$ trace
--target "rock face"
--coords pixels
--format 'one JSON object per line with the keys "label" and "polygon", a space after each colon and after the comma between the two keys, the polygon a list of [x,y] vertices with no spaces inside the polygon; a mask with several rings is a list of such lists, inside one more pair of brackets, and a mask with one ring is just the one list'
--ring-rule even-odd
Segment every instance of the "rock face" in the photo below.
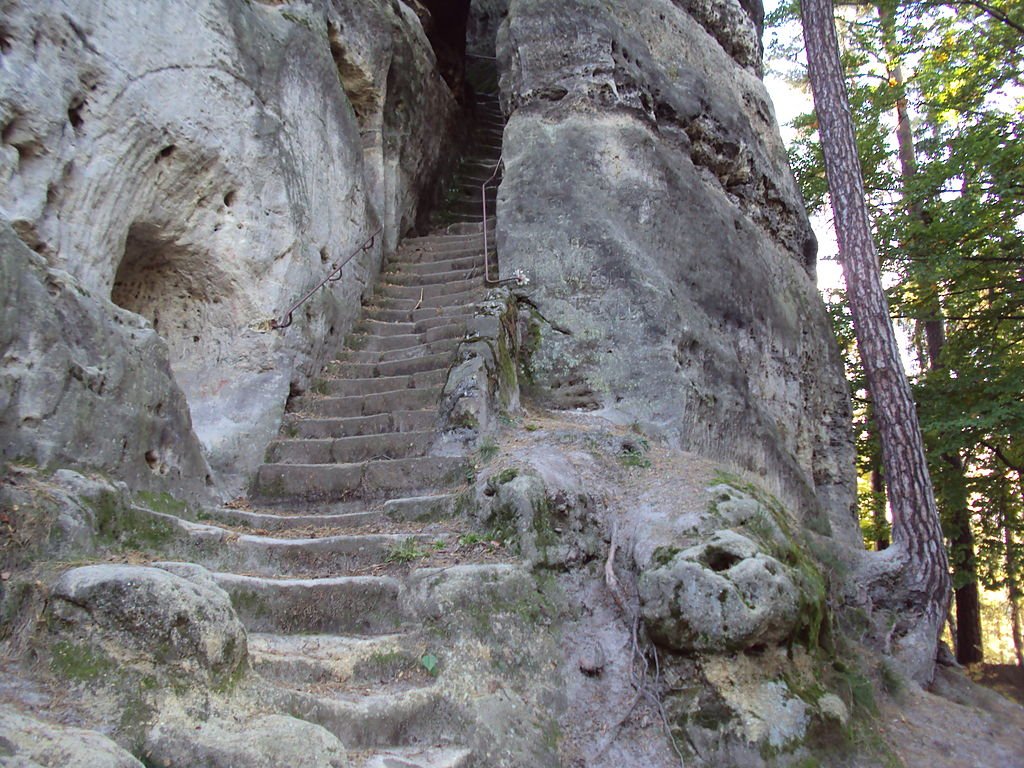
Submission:
{"label": "rock face", "polygon": [[[133,3],[129,13],[120,2],[8,2],[3,18],[3,73],[0,77],[0,211],[23,242],[70,276],[112,322],[127,326],[127,338],[116,339],[102,327],[72,329],[82,351],[73,360],[85,386],[103,387],[103,379],[149,377],[158,396],[124,403],[135,412],[158,406],[180,434],[180,451],[195,453],[188,415],[225,492],[242,488],[277,428],[290,387],[303,387],[354,320],[362,291],[378,269],[382,251],[412,226],[434,190],[455,116],[455,100],[437,72],[433,53],[414,12],[400,2],[334,3],[323,0],[288,5],[232,0]],[[347,267],[343,279],[305,305],[286,334],[265,333],[268,319],[284,310],[380,228],[384,232]],[[48,442],[71,444],[77,436],[73,427],[50,420]],[[101,402],[81,423],[119,422],[121,414]],[[119,472],[122,464],[103,455],[79,457],[95,467]],[[32,318],[23,317],[3,329],[33,338]],[[167,360],[188,403],[167,394]],[[49,415],[28,408],[12,426],[19,429]],[[148,320],[148,326],[110,307],[107,300]],[[31,379],[21,374],[8,388],[28,389]],[[69,376],[59,370],[52,389]]]}
{"label": "rock face", "polygon": [[87,295],[78,281],[65,272],[47,268],[42,258],[28,249],[5,222],[0,220],[0,432],[4,459],[25,459],[44,466],[84,463],[115,474],[139,489],[158,488],[170,483],[181,492],[196,496],[204,494],[209,470],[191,426],[188,410],[167,361],[167,345],[143,319],[110,303]]}
{"label": "rock face", "polygon": [[811,525],[852,542],[858,541],[853,515],[852,444],[848,433],[849,401],[835,344],[814,283],[815,242],[788,167],[768,97],[757,75],[758,9],[744,10],[736,0],[684,3],[661,0],[549,3],[538,0],[511,0],[498,43],[503,101],[510,116],[504,142],[505,176],[498,198],[498,243],[504,277],[519,268],[530,278],[529,297],[537,306],[531,367],[537,395],[555,407],[595,409],[668,438],[671,444],[754,471]]}

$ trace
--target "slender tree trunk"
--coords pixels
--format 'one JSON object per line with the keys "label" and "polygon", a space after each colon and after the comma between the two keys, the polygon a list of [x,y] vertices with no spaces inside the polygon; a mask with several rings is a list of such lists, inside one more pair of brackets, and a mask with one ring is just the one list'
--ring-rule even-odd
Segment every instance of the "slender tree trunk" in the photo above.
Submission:
{"label": "slender tree trunk", "polygon": [[874,539],[875,551],[881,551],[887,549],[889,545],[889,536],[885,533],[888,522],[886,518],[886,492],[880,456],[876,455],[871,458],[872,464],[870,472],[870,477],[873,497],[872,502],[873,506],[872,513],[873,517]]}
{"label": "slender tree trunk", "polygon": [[[1011,617],[1011,628],[1017,665],[1024,668],[1024,641],[1022,643],[1021,590],[1018,578],[1019,561],[1016,543],[1014,539],[1014,533],[1017,527],[1015,517],[1011,512],[1008,502],[1004,511],[1002,522],[1004,545],[1004,560],[1007,576],[1007,588]],[[1024,501],[1024,472],[1018,470],[1018,481],[1022,495],[1022,501]]]}
{"label": "slender tree trunk", "polygon": [[876,600],[895,610],[902,604],[901,624],[905,629],[897,639],[897,655],[904,661],[911,676],[926,683],[933,676],[935,652],[949,602],[950,584],[947,561],[914,403],[903,368],[882,285],[867,209],[853,126],[839,54],[831,0],[802,0],[802,16],[810,79],[818,119],[842,265],[858,347],[874,406],[882,445],[883,461],[893,518],[893,543],[888,552],[901,567],[897,594],[876,590]]}
{"label": "slender tree trunk", "polygon": [[[952,554],[953,583],[960,585],[954,589],[957,633],[955,640],[956,657],[959,663],[966,665],[981,662],[983,658],[981,616],[974,539],[966,492],[963,492],[964,465],[959,455],[946,453],[941,458],[947,464],[946,481],[942,484],[951,486],[941,497],[947,517]],[[909,214],[923,226],[928,226],[923,204],[908,188],[917,173],[917,158],[905,92],[905,80],[900,62],[895,56],[895,33],[892,14],[881,4],[877,8],[885,46],[890,57],[888,69],[890,83],[898,91],[895,103],[897,141],[904,200],[908,202]],[[930,371],[936,375],[945,370],[943,355],[946,339],[944,314],[935,284],[929,284],[925,318],[922,322]]]}
{"label": "slender tree trunk", "polygon": [[949,511],[947,533],[950,544],[950,556],[954,583],[959,585],[954,590],[957,628],[956,643],[956,657],[959,664],[967,665],[982,662],[983,653],[980,596],[978,582],[974,535],[964,477],[964,464],[957,454],[945,454],[941,457],[947,465],[948,477],[939,481],[945,508]]}
{"label": "slender tree trunk", "polygon": [[[1004,566],[1006,570],[1007,591],[1011,614],[1011,627],[1017,665],[1024,667],[1024,650],[1022,640],[1022,626],[1021,607],[1022,591],[1020,583],[1020,571],[1021,565],[1015,535],[1021,524],[1009,499],[1009,492],[1001,493],[999,523],[1003,534],[1004,554]],[[1021,497],[1022,507],[1024,507],[1024,463],[1012,461],[1008,453],[996,442],[982,442],[1006,468],[1013,471],[1017,475],[1018,492]]]}

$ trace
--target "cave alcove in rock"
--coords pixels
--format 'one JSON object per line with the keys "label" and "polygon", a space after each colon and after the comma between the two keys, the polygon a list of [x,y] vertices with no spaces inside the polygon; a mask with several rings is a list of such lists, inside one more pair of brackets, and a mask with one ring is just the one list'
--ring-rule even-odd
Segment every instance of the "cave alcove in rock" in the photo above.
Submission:
{"label": "cave alcove in rock", "polygon": [[167,345],[171,368],[192,409],[196,395],[182,384],[180,373],[185,370],[193,370],[216,360],[218,328],[223,331],[227,318],[226,305],[230,284],[206,251],[177,241],[163,228],[153,224],[135,223],[129,229],[122,258],[115,273],[110,301],[125,309],[145,317]]}

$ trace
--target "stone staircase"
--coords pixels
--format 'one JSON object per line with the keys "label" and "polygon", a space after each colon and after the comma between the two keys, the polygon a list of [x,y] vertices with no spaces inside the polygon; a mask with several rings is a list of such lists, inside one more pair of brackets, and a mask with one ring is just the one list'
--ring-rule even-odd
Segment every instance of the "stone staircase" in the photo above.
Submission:
{"label": "stone staircase", "polygon": [[226,590],[249,633],[249,653],[256,671],[272,684],[269,705],[329,729],[346,745],[353,768],[457,768],[480,763],[468,745],[450,742],[461,716],[450,706],[424,658],[426,643],[405,594],[416,568],[396,565],[396,553],[455,546],[459,532],[452,518],[471,466],[467,457],[435,454],[440,435],[438,406],[447,375],[476,304],[485,294],[480,184],[491,175],[500,155],[502,115],[494,98],[478,97],[472,140],[434,233],[404,240],[382,272],[380,282],[346,348],[307,392],[291,399],[279,438],[268,447],[266,462],[259,470],[250,504],[212,510],[205,524],[191,526],[189,559],[212,570],[217,583]]}

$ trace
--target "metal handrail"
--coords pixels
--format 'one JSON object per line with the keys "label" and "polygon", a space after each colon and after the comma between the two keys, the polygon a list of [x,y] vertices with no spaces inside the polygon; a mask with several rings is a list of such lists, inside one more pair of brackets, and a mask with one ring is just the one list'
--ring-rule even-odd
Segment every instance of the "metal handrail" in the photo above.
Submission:
{"label": "metal handrail", "polygon": [[500,155],[491,175],[481,186],[481,199],[483,218],[482,224],[483,236],[484,282],[488,286],[498,286],[511,283],[521,283],[521,277],[515,277],[502,279],[490,277],[490,265],[488,255],[489,248],[488,235],[488,221],[487,188],[496,178],[503,163],[503,156]]}
{"label": "metal handrail", "polygon": [[384,227],[380,226],[359,246],[341,262],[335,266],[329,274],[286,311],[281,320],[273,319],[270,324],[271,329],[278,330],[289,327],[293,321],[293,314],[298,308],[312,297],[315,293],[329,282],[336,282],[341,279],[343,269],[355,256],[372,248],[377,236],[381,234]]}

